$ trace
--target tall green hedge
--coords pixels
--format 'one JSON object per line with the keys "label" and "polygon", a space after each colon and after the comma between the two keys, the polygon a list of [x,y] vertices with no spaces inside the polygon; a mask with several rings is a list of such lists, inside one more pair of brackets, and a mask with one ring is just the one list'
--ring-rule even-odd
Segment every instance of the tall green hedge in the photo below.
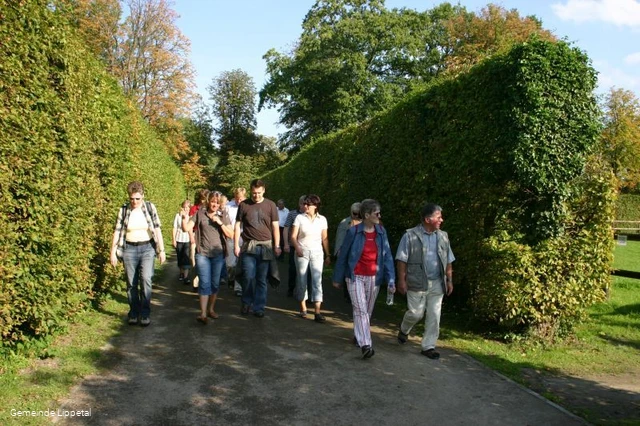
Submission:
{"label": "tall green hedge", "polygon": [[126,185],[130,180],[141,179],[148,188],[148,198],[158,205],[165,233],[169,235],[173,214],[184,195],[184,185],[178,168],[165,152],[162,144],[98,61],[92,57],[67,21],[64,11],[65,4],[42,0],[21,1],[0,4],[0,38],[3,42],[0,51],[0,186],[0,328],[4,346],[12,346],[34,337],[45,337],[87,306],[90,300],[114,285],[121,283],[122,268],[114,270],[108,263],[109,248],[118,207],[127,200]]}
{"label": "tall green hedge", "polygon": [[457,297],[470,304],[481,319],[499,322],[517,329],[524,327],[550,337],[559,329],[581,316],[586,306],[603,297],[608,286],[611,255],[611,226],[614,194],[611,173],[588,156],[599,133],[598,112],[593,92],[597,78],[585,54],[563,43],[532,41],[515,47],[506,54],[489,59],[458,78],[438,81],[388,112],[359,127],[351,128],[316,142],[283,167],[265,176],[271,192],[285,197],[293,206],[299,194],[313,192],[323,197],[323,211],[334,230],[338,220],[347,215],[350,203],[370,196],[382,202],[383,221],[390,234],[392,246],[397,244],[404,230],[418,223],[420,206],[427,200],[444,206],[444,229],[448,230],[457,259],[454,267]]}
{"label": "tall green hedge", "polygon": [[640,221],[640,195],[636,194],[621,194],[618,198],[616,205],[616,212],[615,217],[617,220],[628,221]]}

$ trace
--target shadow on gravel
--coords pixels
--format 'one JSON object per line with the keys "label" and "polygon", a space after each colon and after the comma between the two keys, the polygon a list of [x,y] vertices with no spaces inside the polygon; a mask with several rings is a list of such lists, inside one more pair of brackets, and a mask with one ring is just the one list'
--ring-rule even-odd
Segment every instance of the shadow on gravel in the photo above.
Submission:
{"label": "shadow on gravel", "polygon": [[[145,327],[123,325],[120,335],[114,338],[101,361],[105,373],[85,378],[62,403],[62,408],[69,410],[91,409],[91,417],[55,419],[67,424],[118,425],[191,425],[195,424],[236,425],[349,425],[358,424],[399,425],[437,424],[446,425],[482,424],[505,425],[563,425],[584,424],[581,420],[534,394],[492,372],[468,357],[443,348],[440,361],[432,361],[420,355],[418,338],[402,347],[395,341],[398,317],[378,322],[374,310],[373,333],[374,358],[362,361],[360,350],[351,343],[352,331],[350,308],[342,299],[342,293],[324,282],[325,299],[323,310],[327,318],[325,325],[296,317],[297,303],[286,295],[286,281],[275,291],[269,288],[268,307],[264,318],[240,315],[240,302],[230,288],[221,288],[216,309],[221,317],[205,326],[196,322],[198,298],[191,288],[178,281],[175,262],[169,262],[154,289],[151,326]],[[281,263],[281,276],[286,277],[285,263]]]}

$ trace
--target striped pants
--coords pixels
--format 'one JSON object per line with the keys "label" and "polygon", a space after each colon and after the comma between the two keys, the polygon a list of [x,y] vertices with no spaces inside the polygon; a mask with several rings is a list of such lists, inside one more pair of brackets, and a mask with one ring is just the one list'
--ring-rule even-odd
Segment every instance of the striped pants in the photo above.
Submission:
{"label": "striped pants", "polygon": [[354,330],[354,334],[359,346],[372,346],[370,327],[370,320],[375,304],[376,299],[379,291],[379,287],[375,285],[375,276],[365,276],[355,275],[353,280],[347,279],[346,282],[348,291],[351,298],[353,312]]}

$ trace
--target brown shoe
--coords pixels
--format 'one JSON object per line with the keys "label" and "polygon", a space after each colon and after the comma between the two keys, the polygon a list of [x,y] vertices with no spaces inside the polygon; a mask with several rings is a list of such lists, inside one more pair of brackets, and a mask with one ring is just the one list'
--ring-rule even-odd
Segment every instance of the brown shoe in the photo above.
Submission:
{"label": "brown shoe", "polygon": [[207,317],[197,316],[196,319],[199,322],[204,325],[206,325],[208,323],[208,319]]}

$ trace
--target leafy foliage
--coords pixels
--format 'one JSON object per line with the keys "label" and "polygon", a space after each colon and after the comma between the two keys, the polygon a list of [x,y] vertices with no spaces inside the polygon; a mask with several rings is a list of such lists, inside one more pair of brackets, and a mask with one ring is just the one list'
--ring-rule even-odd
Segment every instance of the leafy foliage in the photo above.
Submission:
{"label": "leafy foliage", "polygon": [[640,181],[640,102],[633,92],[621,89],[612,88],[605,98],[604,107],[604,128],[599,149],[603,156],[611,166],[618,180],[618,187],[624,191],[634,190]]}
{"label": "leafy foliage", "polygon": [[276,106],[280,113],[280,123],[289,129],[281,138],[282,146],[290,152],[296,152],[314,139],[353,124],[361,123],[398,102],[413,90],[445,72],[460,72],[487,56],[505,50],[515,42],[526,40],[532,33],[552,38],[549,32],[542,30],[539,22],[531,18],[521,18],[516,11],[507,12],[496,6],[491,6],[480,17],[468,12],[464,7],[444,3],[424,12],[407,9],[386,9],[382,0],[318,0],[305,17],[301,36],[292,52],[283,54],[271,48],[265,55],[269,79],[261,90],[259,107]]}
{"label": "leafy foliage", "polygon": [[609,265],[611,258],[611,223],[615,195],[611,171],[600,159],[590,156],[600,130],[596,103],[593,95],[596,79],[586,54],[563,43],[532,40],[478,64],[464,74],[435,81],[389,111],[361,125],[327,136],[300,152],[290,163],[265,176],[271,192],[276,192],[294,206],[298,195],[311,192],[321,194],[324,214],[334,228],[352,202],[366,198],[377,198],[382,204],[384,222],[392,243],[398,242],[404,230],[416,224],[421,205],[427,200],[444,206],[445,222],[457,259],[455,267],[456,299],[471,305],[480,319],[499,322],[516,330],[527,329],[549,338],[579,318],[587,305],[604,297],[609,281]]}
{"label": "leafy foliage", "polygon": [[3,23],[0,27],[3,48],[0,52],[0,72],[3,76],[0,86],[0,127],[3,137],[0,147],[0,190],[3,202],[0,206],[0,329],[4,346],[18,345],[32,337],[43,338],[60,327],[95,297],[120,282],[122,271],[114,269],[107,263],[117,208],[126,200],[126,183],[134,179],[143,180],[148,187],[148,198],[157,204],[162,218],[169,222],[180,199],[184,198],[184,184],[179,170],[165,151],[162,143],[123,94],[116,81],[105,73],[103,64],[85,48],[83,40],[77,36],[64,2],[33,1],[0,5]]}
{"label": "leafy foliage", "polygon": [[217,127],[212,128],[217,136],[218,154],[219,161],[212,172],[209,180],[212,187],[220,188],[230,194],[232,189],[238,187],[248,187],[249,182],[258,175],[278,166],[282,162],[283,158],[274,139],[263,136],[256,133],[256,107],[255,103],[256,91],[252,78],[244,71],[238,69],[222,72],[208,88],[212,102],[211,121],[217,123]]}

